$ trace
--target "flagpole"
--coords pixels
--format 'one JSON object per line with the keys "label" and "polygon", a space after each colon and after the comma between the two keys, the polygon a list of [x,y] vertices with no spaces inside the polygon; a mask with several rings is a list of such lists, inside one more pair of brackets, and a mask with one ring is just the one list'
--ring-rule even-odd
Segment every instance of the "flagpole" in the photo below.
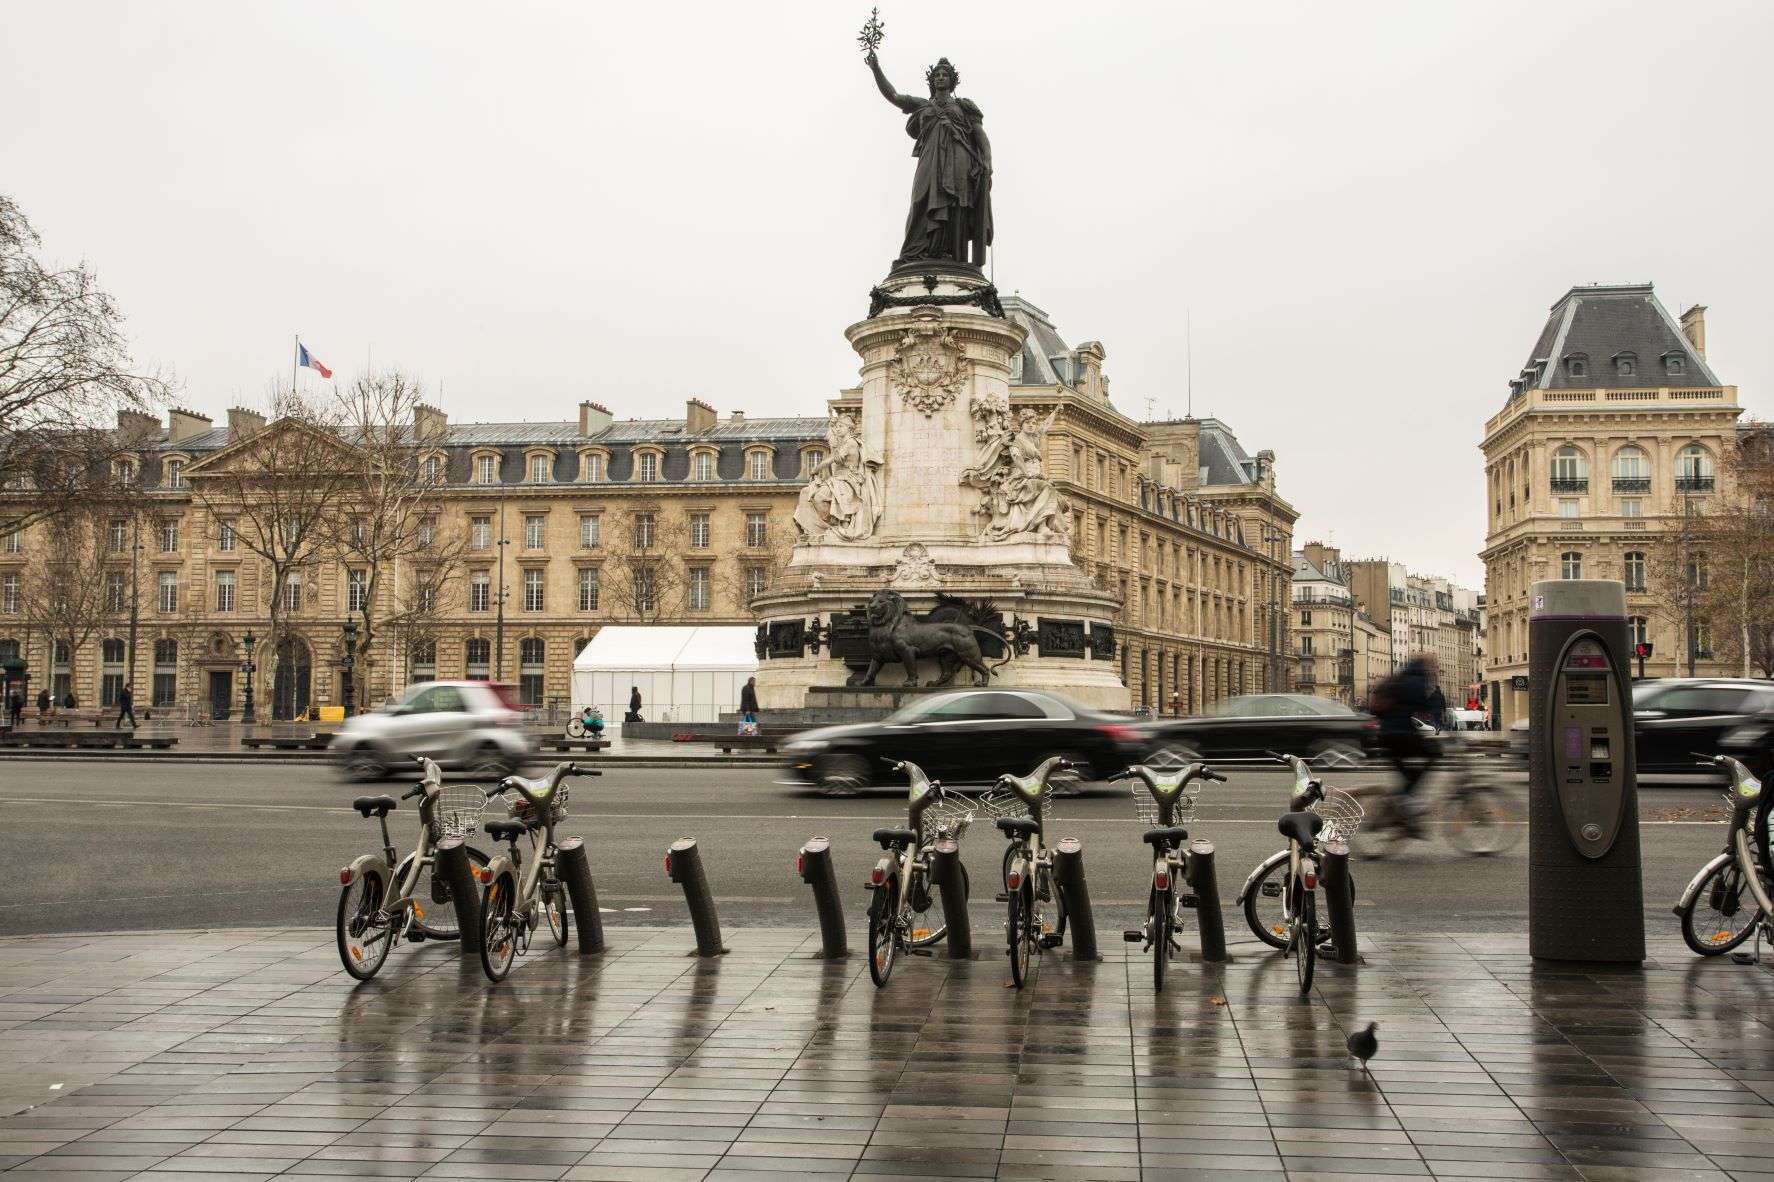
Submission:
{"label": "flagpole", "polygon": [[299,332],[295,335],[294,342],[295,346],[292,352],[292,396],[297,386],[300,348]]}

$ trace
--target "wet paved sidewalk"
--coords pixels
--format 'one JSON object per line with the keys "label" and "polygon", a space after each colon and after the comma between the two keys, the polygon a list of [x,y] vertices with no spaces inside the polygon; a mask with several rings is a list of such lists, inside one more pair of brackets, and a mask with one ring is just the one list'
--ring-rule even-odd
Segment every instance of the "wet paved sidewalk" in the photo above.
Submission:
{"label": "wet paved sidewalk", "polygon": [[[886,991],[871,986],[861,959],[821,963],[811,930],[729,929],[730,956],[698,962],[688,929],[623,929],[600,958],[535,950],[496,988],[443,944],[397,949],[379,981],[355,988],[338,967],[330,931],[303,930],[0,939],[0,1113],[0,1164],[11,1176],[100,1179],[304,1175],[502,1179],[1058,1178],[1131,1179],[1424,1175],[1491,1178],[1746,1178],[1774,1168],[1774,969],[1697,960],[1678,943],[1659,944],[1643,972],[1536,968],[1515,937],[1368,937],[1363,967],[1324,966],[1310,1003],[1298,1000],[1290,965],[1246,943],[1223,968],[1181,963],[1158,998],[1138,946],[1113,945],[1096,965],[1047,956],[1030,991],[1012,991],[990,933],[979,933],[980,960],[904,960]],[[1381,1022],[1381,1052],[1366,1077],[1343,1056],[1346,1031],[1370,1019]]]}

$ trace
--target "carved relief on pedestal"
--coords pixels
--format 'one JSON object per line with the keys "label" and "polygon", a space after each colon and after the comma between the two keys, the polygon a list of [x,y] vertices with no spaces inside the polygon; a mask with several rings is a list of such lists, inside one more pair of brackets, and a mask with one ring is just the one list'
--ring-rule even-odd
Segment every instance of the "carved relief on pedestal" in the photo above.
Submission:
{"label": "carved relief on pedestal", "polygon": [[905,547],[898,560],[890,580],[890,586],[896,588],[904,587],[908,588],[933,587],[941,583],[941,576],[934,561],[923,544],[915,542]]}
{"label": "carved relief on pedestal", "polygon": [[883,507],[878,463],[865,459],[857,428],[850,416],[834,415],[828,427],[829,454],[813,471],[808,484],[802,489],[794,514],[795,525],[808,543],[861,541],[872,535],[879,523]]}
{"label": "carved relief on pedestal", "polygon": [[912,323],[903,334],[888,368],[889,380],[905,402],[928,417],[941,411],[951,404],[965,387],[969,379],[969,363],[952,329],[943,327],[941,314],[935,307],[919,307],[911,316]]}
{"label": "carved relief on pedestal", "polygon": [[979,536],[986,541],[1070,541],[1072,523],[1068,505],[1044,471],[1045,437],[1057,413],[1057,407],[1043,422],[1028,408],[1013,417],[1006,401],[1001,398],[975,398],[972,407],[978,461],[962,475],[962,483],[979,491],[980,503],[973,513],[979,522]]}

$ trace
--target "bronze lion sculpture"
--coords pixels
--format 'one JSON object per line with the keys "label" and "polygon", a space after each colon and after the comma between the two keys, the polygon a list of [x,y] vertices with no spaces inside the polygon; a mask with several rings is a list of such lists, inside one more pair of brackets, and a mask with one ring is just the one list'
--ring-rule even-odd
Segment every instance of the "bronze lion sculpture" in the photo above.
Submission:
{"label": "bronze lion sculpture", "polygon": [[848,685],[873,686],[884,664],[898,661],[906,669],[906,686],[917,686],[917,660],[923,657],[936,657],[941,674],[928,684],[935,687],[951,684],[962,667],[973,670],[976,686],[989,685],[993,668],[986,666],[976,634],[999,635],[981,625],[954,619],[919,618],[911,612],[902,594],[885,589],[875,592],[866,606],[870,660],[866,671],[849,679]]}

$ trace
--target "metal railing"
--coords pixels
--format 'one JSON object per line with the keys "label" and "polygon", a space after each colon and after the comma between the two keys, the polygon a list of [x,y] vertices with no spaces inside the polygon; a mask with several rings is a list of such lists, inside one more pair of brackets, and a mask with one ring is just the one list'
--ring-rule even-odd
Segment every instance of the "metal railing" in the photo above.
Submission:
{"label": "metal railing", "polygon": [[1700,492],[1712,492],[1715,487],[1715,477],[1711,476],[1690,475],[1676,476],[1675,485],[1676,491],[1685,493]]}
{"label": "metal railing", "polygon": [[1550,482],[1551,491],[1555,493],[1587,493],[1589,485],[1588,477],[1551,477]]}
{"label": "metal railing", "polygon": [[1646,493],[1650,491],[1651,482],[1648,477],[1613,477],[1611,483],[1613,491],[1617,493]]}

